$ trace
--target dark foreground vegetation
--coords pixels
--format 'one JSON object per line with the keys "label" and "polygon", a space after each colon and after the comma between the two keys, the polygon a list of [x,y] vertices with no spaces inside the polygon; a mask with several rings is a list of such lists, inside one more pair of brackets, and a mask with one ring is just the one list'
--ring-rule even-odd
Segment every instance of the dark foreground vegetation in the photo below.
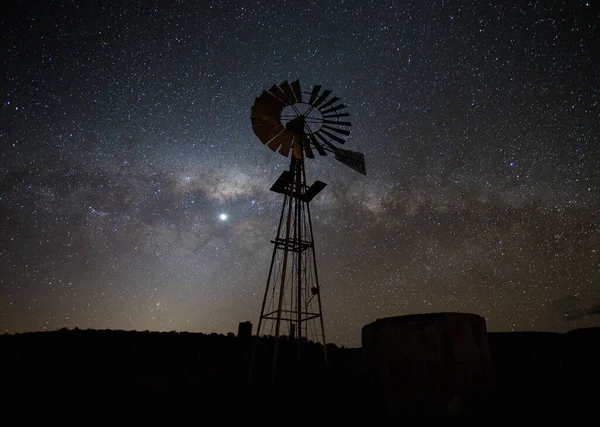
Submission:
{"label": "dark foreground vegetation", "polygon": [[446,425],[454,421],[459,424],[498,425],[520,424],[525,421],[582,423],[591,416],[600,395],[597,385],[600,381],[600,327],[561,334],[535,333],[490,333],[489,340],[496,380],[494,397],[478,411],[435,414],[423,406],[408,417],[381,404],[381,396],[387,393],[372,381],[361,349],[347,349],[328,344],[329,366],[322,364],[322,345],[306,342],[302,346],[303,363],[298,367],[293,363],[296,344],[284,337],[281,342],[280,376],[274,386],[269,383],[272,339],[262,338],[258,341],[251,383],[248,376],[255,338],[242,339],[230,334],[168,333],[101,330],[65,330],[0,336],[0,348],[3,418],[24,423],[35,420],[56,421],[76,421],[87,424],[103,421],[114,423],[124,421],[165,421],[171,423],[242,422],[246,424],[340,424],[388,425],[392,420],[395,425],[415,424],[419,421],[435,422],[441,416]]}

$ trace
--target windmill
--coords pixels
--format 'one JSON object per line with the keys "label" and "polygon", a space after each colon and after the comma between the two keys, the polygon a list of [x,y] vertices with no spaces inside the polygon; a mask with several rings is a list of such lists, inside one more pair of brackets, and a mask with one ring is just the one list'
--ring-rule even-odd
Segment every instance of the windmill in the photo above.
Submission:
{"label": "windmill", "polygon": [[272,362],[272,379],[276,373],[279,339],[286,327],[290,338],[298,341],[298,361],[300,357],[300,344],[305,339],[323,343],[325,364],[327,360],[325,332],[322,310],[322,305],[309,203],[327,184],[318,180],[308,187],[306,178],[305,159],[315,159],[315,151],[321,156],[334,155],[337,160],[358,172],[366,175],[364,157],[362,153],[341,149],[335,144],[344,144],[345,138],[350,135],[347,107],[328,89],[321,90],[321,85],[315,85],[310,92],[303,92],[297,79],[291,83],[287,81],[263,91],[256,99],[251,109],[251,119],[253,130],[260,141],[270,149],[285,157],[291,157],[289,169],[282,172],[270,190],[283,195],[283,202],[276,237],[271,242],[274,246],[257,329],[257,336],[270,335],[275,337]]}

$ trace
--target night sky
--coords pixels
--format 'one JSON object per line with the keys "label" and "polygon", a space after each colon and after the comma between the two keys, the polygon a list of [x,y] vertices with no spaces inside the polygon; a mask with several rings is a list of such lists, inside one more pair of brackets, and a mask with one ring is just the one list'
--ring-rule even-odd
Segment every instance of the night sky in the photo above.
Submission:
{"label": "night sky", "polygon": [[339,345],[359,346],[361,326],[382,317],[436,311],[469,312],[485,316],[490,331],[529,330],[563,331],[600,324],[600,15],[598,1],[461,2],[365,0],[285,1],[3,1],[0,16],[1,76],[0,97],[0,331],[9,333],[66,328],[212,332],[237,331],[237,322],[258,320],[282,198],[268,189],[290,161],[262,145],[251,129],[250,110],[256,96],[276,83],[299,79],[305,91],[320,83],[349,106],[353,128],[344,148],[365,152],[368,176],[363,176],[327,156],[307,161],[307,181],[321,180],[329,184],[311,204],[327,339]]}

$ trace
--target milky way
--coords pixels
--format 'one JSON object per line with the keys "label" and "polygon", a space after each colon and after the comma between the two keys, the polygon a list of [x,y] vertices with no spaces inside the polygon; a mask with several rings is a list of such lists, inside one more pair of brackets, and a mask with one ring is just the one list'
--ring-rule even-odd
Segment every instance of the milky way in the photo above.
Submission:
{"label": "milky way", "polygon": [[249,117],[255,97],[275,83],[299,79],[306,91],[315,83],[331,89],[349,106],[353,130],[345,147],[365,153],[368,176],[361,176],[328,156],[307,162],[308,181],[324,180],[329,186],[311,203],[327,338],[340,345],[360,345],[360,327],[380,317],[437,311],[470,312],[485,316],[489,330],[563,330],[600,325],[600,139],[600,33],[598,4],[582,1],[554,2],[352,1],[279,1],[125,2],[87,1],[4,2],[0,13],[2,60],[0,136],[0,331],[9,333],[66,328],[235,332],[239,321],[257,321],[282,199],[268,190],[289,161],[263,146],[253,133]]}

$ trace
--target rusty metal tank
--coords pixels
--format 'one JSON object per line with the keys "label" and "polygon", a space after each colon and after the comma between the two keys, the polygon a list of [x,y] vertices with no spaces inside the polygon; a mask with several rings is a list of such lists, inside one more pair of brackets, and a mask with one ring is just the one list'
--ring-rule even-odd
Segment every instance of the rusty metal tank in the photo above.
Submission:
{"label": "rusty metal tank", "polygon": [[362,330],[362,345],[371,379],[373,390],[386,410],[397,411],[418,416],[443,416],[474,413],[484,408],[493,398],[495,385],[493,366],[488,343],[485,319],[475,314],[457,313],[430,313],[384,318],[364,326]]}

